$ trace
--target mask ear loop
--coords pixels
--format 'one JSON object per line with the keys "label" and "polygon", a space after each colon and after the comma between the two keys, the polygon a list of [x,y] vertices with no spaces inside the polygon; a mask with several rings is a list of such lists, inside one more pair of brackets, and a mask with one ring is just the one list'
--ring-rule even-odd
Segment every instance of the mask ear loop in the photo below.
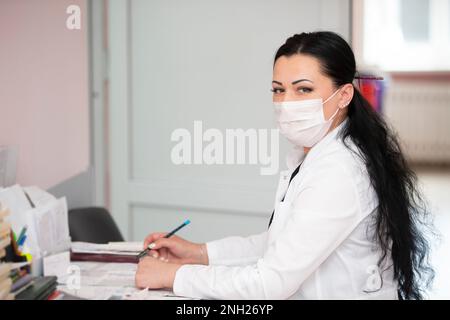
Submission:
{"label": "mask ear loop", "polygon": [[[340,111],[341,110],[349,104],[347,102],[343,107],[339,106],[338,107],[335,112],[327,121],[332,121]],[[342,88],[342,85],[341,88],[337,89],[329,98],[324,101],[322,105],[323,105],[335,96]]]}
{"label": "mask ear loop", "polygon": [[355,79],[357,79],[357,82],[358,90],[361,90],[361,85],[360,81],[361,79],[359,71],[356,71],[355,75]]}
{"label": "mask ear loop", "polygon": [[329,97],[324,101],[321,103],[324,104],[326,103],[335,96],[342,88],[337,89],[330,97]]}

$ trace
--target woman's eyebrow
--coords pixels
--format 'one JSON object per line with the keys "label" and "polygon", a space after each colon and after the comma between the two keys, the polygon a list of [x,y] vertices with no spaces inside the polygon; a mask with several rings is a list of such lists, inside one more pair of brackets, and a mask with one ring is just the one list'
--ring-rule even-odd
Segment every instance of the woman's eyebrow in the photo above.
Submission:
{"label": "woman's eyebrow", "polygon": [[307,81],[312,83],[314,82],[308,79],[300,79],[295,81],[294,81],[290,84],[294,85],[298,83],[303,81]]}
{"label": "woman's eyebrow", "polygon": [[[297,84],[298,83],[303,81],[307,81],[312,83],[314,82],[308,79],[298,79],[300,80],[296,80],[291,83],[293,85]],[[281,82],[274,80],[271,82],[279,85],[283,85],[282,82]]]}

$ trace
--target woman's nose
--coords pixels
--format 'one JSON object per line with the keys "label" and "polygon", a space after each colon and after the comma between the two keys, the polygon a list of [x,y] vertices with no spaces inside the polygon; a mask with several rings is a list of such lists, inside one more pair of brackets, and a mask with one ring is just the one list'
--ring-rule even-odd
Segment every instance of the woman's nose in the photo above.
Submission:
{"label": "woman's nose", "polygon": [[293,101],[297,100],[297,98],[292,90],[286,90],[284,94],[281,98],[281,102]]}

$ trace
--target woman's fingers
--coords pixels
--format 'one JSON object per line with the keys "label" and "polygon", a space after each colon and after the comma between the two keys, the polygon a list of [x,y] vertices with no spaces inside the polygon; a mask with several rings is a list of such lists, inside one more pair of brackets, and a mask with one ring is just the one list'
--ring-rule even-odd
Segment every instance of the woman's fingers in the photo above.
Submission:
{"label": "woman's fingers", "polygon": [[159,250],[150,250],[147,255],[150,256],[154,257],[155,258],[159,258],[160,254],[158,251]]}
{"label": "woman's fingers", "polygon": [[165,236],[167,234],[163,232],[156,232],[151,234],[145,238],[143,247],[144,249],[148,247],[148,245],[157,240]]}
{"label": "woman's fingers", "polygon": [[162,248],[167,248],[168,250],[172,250],[176,249],[177,242],[173,239],[169,238],[163,238],[163,237],[156,240],[152,243],[152,249],[158,250]]}
{"label": "woman's fingers", "polygon": [[153,242],[159,238],[160,238],[162,233],[153,233],[151,234],[145,238],[144,243],[144,248],[147,248],[149,244]]}
{"label": "woman's fingers", "polygon": [[168,260],[169,255],[169,251],[165,248],[162,248],[158,250],[150,250],[147,255],[161,260],[162,261],[167,262]]}
{"label": "woman's fingers", "polygon": [[149,255],[158,258],[162,261],[167,262],[170,254],[172,252],[176,245],[176,241],[174,241],[174,239],[163,238],[163,237],[152,242],[151,249],[153,250],[150,250]]}
{"label": "woman's fingers", "polygon": [[168,260],[169,251],[165,248],[161,248],[159,251],[160,255],[159,253],[159,259],[165,262],[169,261]]}
{"label": "woman's fingers", "polygon": [[164,249],[157,250],[153,250],[149,251],[148,256],[150,256],[154,258],[158,259],[164,262],[168,262],[169,260],[169,254],[168,250],[163,248]]}
{"label": "woman's fingers", "polygon": [[181,249],[182,245],[179,237],[175,236],[168,238],[163,237],[168,233],[159,232],[150,234],[145,240],[144,243],[144,248],[149,248],[148,256],[152,256],[152,257],[160,259],[161,261],[168,262],[169,257],[177,257]]}

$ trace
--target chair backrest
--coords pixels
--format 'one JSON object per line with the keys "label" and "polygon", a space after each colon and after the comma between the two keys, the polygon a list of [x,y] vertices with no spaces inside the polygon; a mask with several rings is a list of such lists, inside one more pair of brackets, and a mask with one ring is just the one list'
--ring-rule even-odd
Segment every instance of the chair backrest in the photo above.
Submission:
{"label": "chair backrest", "polygon": [[115,222],[109,212],[105,208],[99,207],[88,207],[86,208],[77,208],[69,210],[69,231],[72,241],[80,241],[96,243],[105,243],[117,241],[124,241],[123,237]]}

